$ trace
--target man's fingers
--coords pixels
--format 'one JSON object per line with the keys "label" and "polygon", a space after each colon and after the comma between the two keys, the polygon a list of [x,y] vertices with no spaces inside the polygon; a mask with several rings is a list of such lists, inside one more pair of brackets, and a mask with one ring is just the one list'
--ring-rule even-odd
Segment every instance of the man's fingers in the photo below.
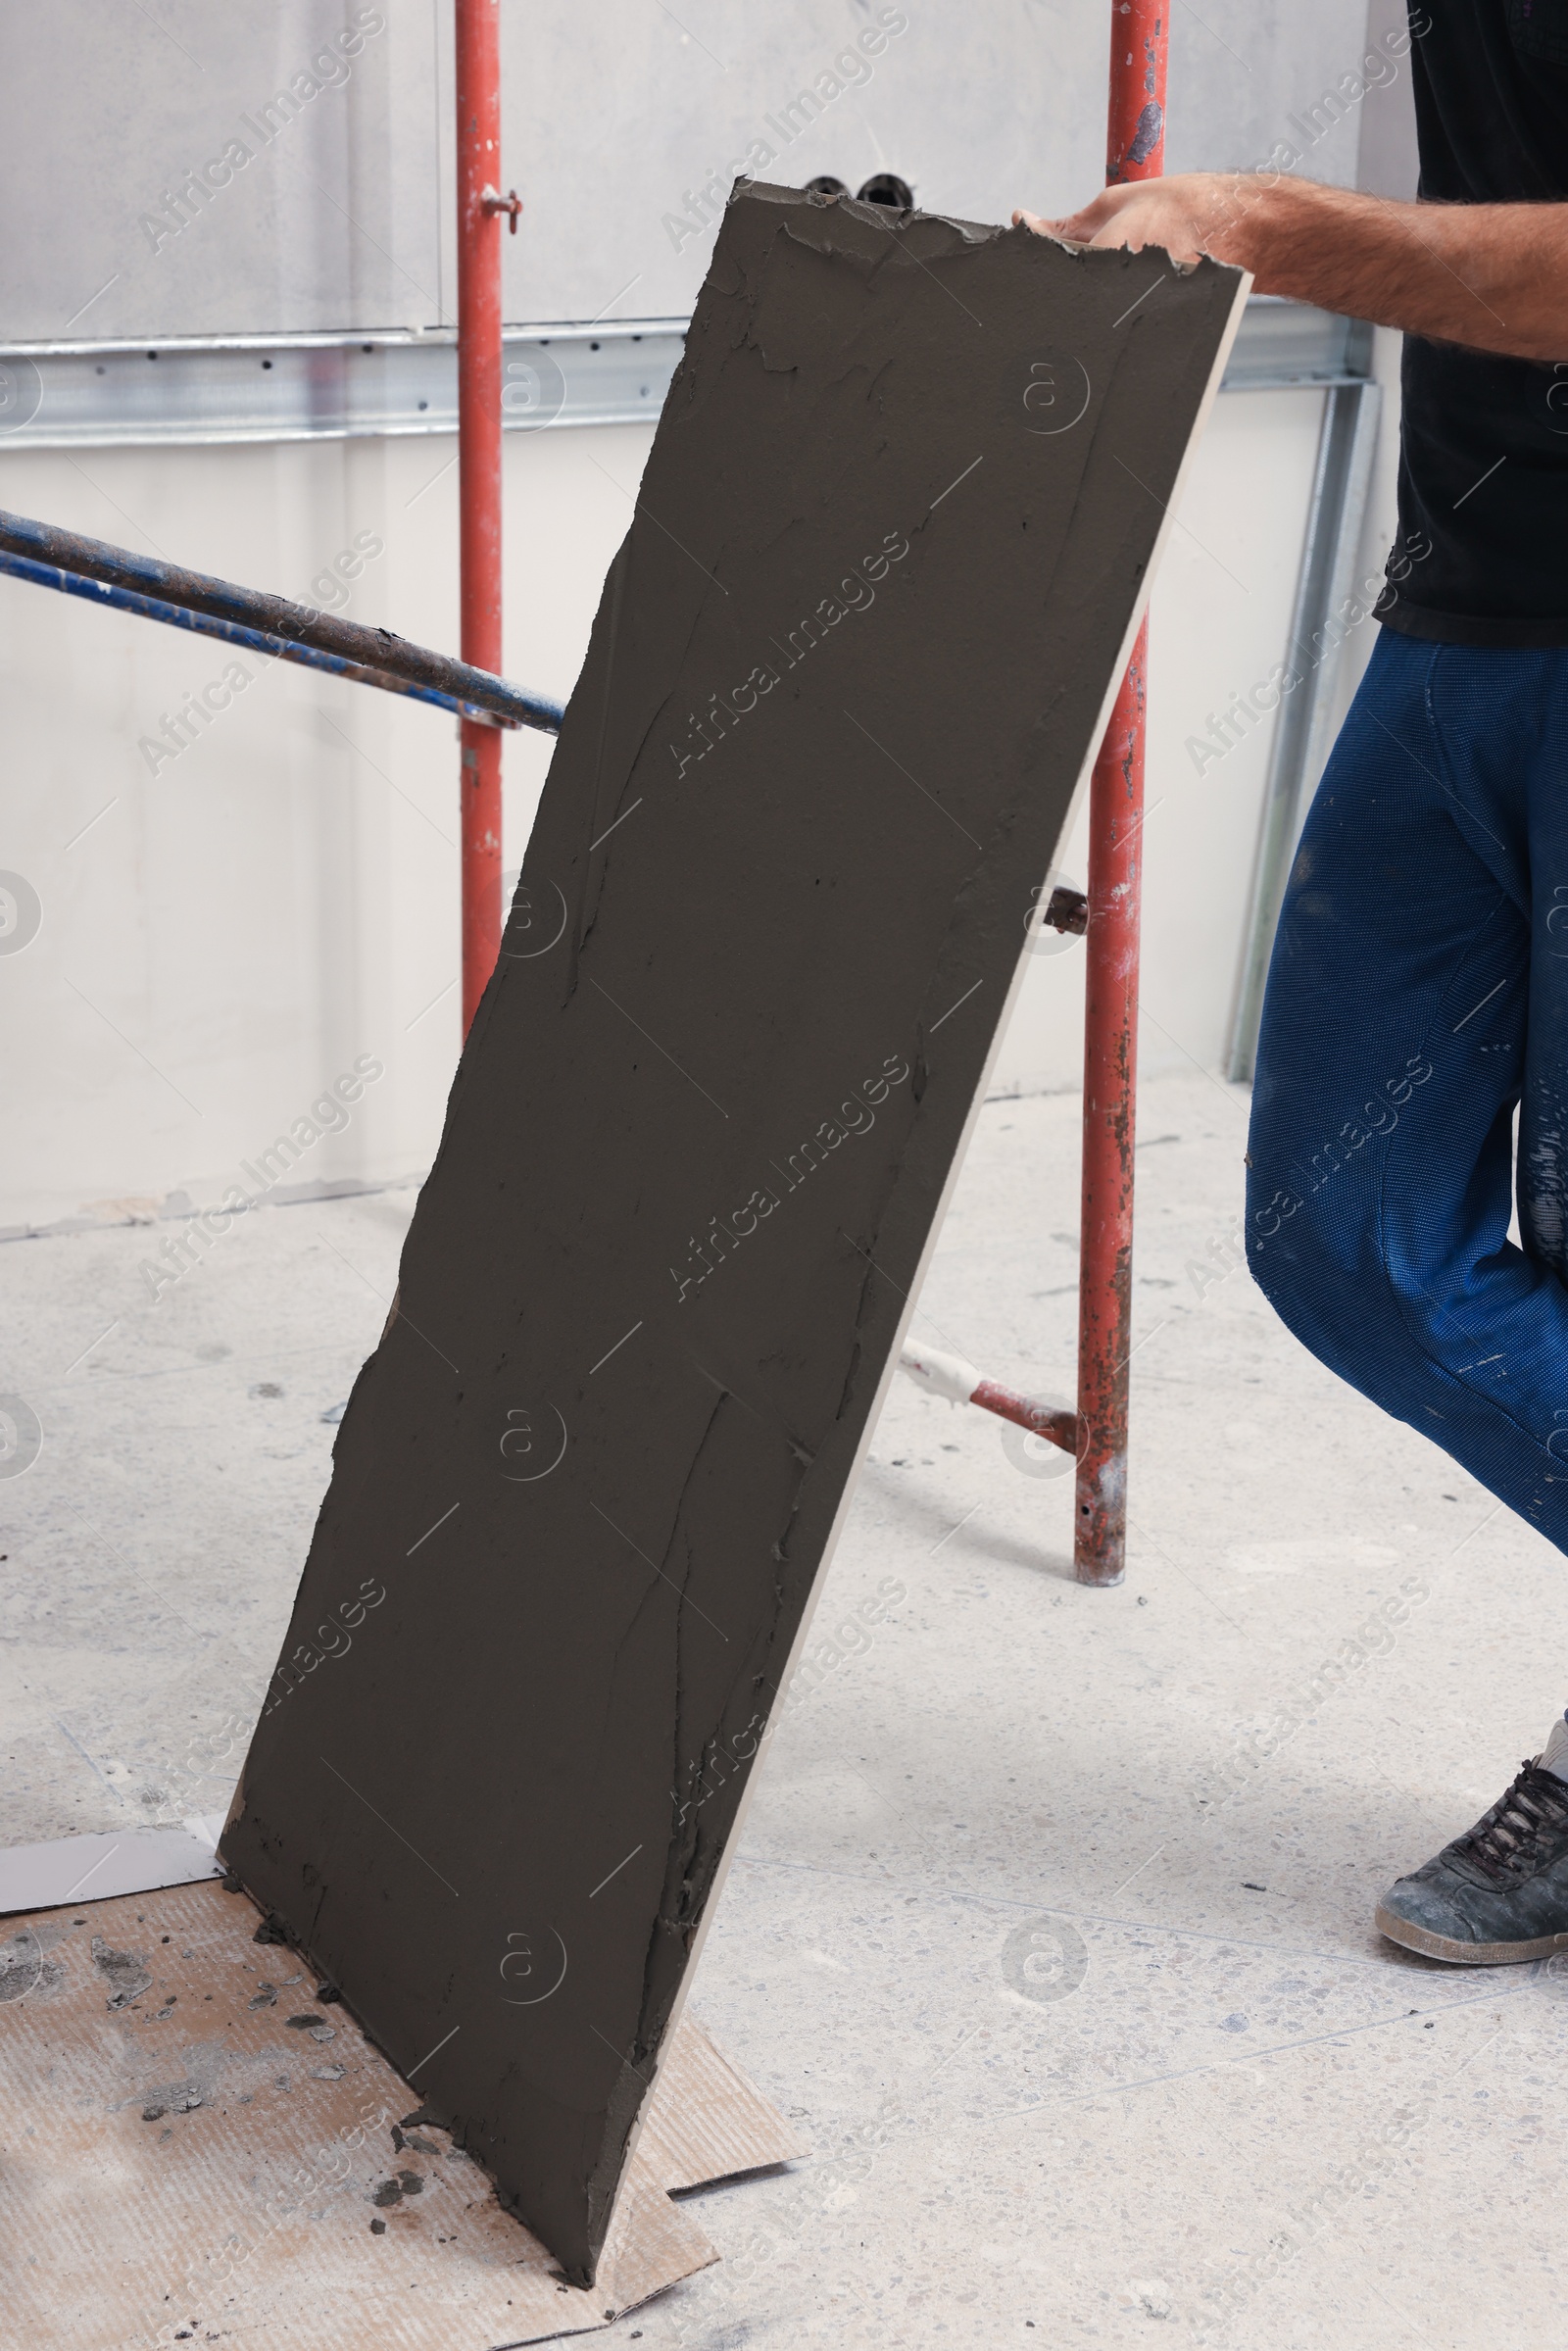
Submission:
{"label": "man's fingers", "polygon": [[1128,184],[1105,190],[1072,216],[1061,220],[1048,220],[1020,209],[1013,216],[1014,224],[1079,246],[1139,251],[1151,246],[1164,248],[1184,265],[1198,258],[1203,247],[1199,212],[1192,199],[1192,182]]}
{"label": "man's fingers", "polygon": [[1147,184],[1125,183],[1102,191],[1072,217],[1076,220],[1093,223],[1096,229],[1130,206],[1139,204],[1148,194]]}
{"label": "man's fingers", "polygon": [[1093,228],[1086,216],[1077,216],[1067,220],[1051,220],[1020,209],[1013,212],[1011,224],[1024,226],[1035,234],[1048,236],[1071,243],[1087,244],[1093,240]]}
{"label": "man's fingers", "polygon": [[1036,233],[1046,233],[1079,244],[1118,242],[1117,238],[1104,238],[1102,232],[1131,207],[1140,207],[1147,197],[1147,192],[1142,186],[1126,185],[1104,190],[1070,216],[1050,220],[1021,210],[1013,215],[1014,223],[1027,225]]}

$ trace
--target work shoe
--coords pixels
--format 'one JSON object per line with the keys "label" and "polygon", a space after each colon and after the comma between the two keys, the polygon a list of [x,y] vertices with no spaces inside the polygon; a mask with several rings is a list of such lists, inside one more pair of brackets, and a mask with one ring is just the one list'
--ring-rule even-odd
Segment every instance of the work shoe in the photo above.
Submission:
{"label": "work shoe", "polygon": [[1397,1881],[1376,1909],[1376,1926],[1391,1940],[1430,1957],[1459,1964],[1495,1965],[1546,1957],[1568,1946],[1568,1781],[1559,1771],[1568,1765],[1568,1723],[1559,1720],[1541,1757],[1526,1760],[1508,1791],[1470,1832],[1452,1841],[1418,1871]]}

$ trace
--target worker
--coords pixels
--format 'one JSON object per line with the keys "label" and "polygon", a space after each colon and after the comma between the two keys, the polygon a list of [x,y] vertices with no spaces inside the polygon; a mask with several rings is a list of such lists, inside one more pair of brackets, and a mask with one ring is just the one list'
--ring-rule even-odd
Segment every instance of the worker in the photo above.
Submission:
{"label": "worker", "polygon": [[[1163,247],[1178,265],[1206,255],[1251,271],[1256,288],[1404,332],[1397,529],[1370,660],[1305,821],[1280,914],[1263,1010],[1248,1153],[1248,1256],[1254,1278],[1293,1333],[1358,1391],[1428,1437],[1560,1550],[1568,1543],[1568,0],[1428,0],[1408,16],[1420,173],[1413,204],[1315,185],[1279,167],[1248,173],[1192,173],[1109,188],[1067,220],[1013,218],[1039,231],[1092,247]],[[1375,1913],[1385,1935],[1432,1958],[1474,1965],[1529,1960],[1568,1947],[1568,1720],[1561,1720],[1482,1821],[1386,1892]],[[1522,1247],[1507,1237],[1515,1195]]]}

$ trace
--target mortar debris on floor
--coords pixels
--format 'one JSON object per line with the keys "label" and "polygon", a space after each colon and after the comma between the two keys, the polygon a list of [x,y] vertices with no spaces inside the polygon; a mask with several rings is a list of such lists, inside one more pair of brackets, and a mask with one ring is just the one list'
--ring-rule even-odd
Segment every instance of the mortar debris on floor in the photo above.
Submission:
{"label": "mortar debris on floor", "polygon": [[[1109,1592],[1073,1582],[1071,1463],[1009,1444],[1006,1425],[894,1383],[699,1971],[694,2011],[815,2151],[808,2163],[702,2198],[701,2223],[725,2259],[608,2332],[665,2347],[865,2345],[1188,2342],[1482,2351],[1537,2341],[1560,2273],[1545,2208],[1562,2180],[1554,2126],[1568,2051],[1568,1967],[1447,1970],[1383,1943],[1371,1922],[1377,1895],[1486,1808],[1559,1705],[1568,1606],[1556,1554],[1426,1442],[1343,1388],[1286,1334],[1250,1282],[1238,1249],[1246,1093],[1198,1073],[1149,1081],[1141,1095],[1129,1576]],[[0,1840],[9,1845],[221,1812],[234,1782],[328,1476],[336,1411],[385,1320],[414,1194],[396,1190],[246,1216],[154,1305],[140,1270],[148,1236],[125,1226],[6,1246],[3,1389],[25,1399],[44,1431],[36,1461],[5,1486],[0,1629],[7,1726]],[[913,1327],[1011,1387],[1061,1401],[1073,1396],[1079,1102],[1067,1094],[986,1104]]]}

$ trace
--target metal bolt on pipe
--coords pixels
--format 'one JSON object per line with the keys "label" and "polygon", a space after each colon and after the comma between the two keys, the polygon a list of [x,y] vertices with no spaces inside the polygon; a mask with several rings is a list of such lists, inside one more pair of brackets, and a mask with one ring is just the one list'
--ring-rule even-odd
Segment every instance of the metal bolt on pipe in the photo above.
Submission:
{"label": "metal bolt on pipe", "polygon": [[[1094,770],[1091,787],[1080,1259],[1075,1568],[1079,1582],[1105,1587],[1121,1583],[1125,1571],[1138,1004],[1147,637],[1147,621],[1141,628]],[[1169,0],[1112,0],[1106,180],[1111,186],[1162,173]]]}

